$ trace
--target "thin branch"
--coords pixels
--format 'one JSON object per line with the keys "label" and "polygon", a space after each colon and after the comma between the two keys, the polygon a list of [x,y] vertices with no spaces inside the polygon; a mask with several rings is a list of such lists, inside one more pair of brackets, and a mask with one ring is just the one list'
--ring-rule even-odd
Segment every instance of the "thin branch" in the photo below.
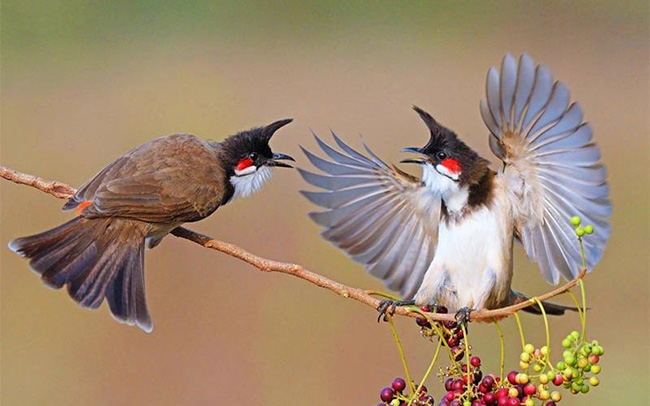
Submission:
{"label": "thin branch", "polygon": [[[222,252],[247,263],[264,272],[277,272],[292,275],[320,287],[331,291],[342,297],[356,300],[376,309],[380,303],[380,299],[373,297],[370,291],[345,285],[308,270],[300,265],[275,261],[257,256],[236,245],[214,239],[208,236],[195,232],[183,227],[178,227],[170,232],[175,236],[188,240],[207,248]],[[77,190],[66,184],[56,181],[51,181],[16,171],[0,165],[0,176],[15,183],[27,185],[58,198],[67,199],[74,195]],[[536,304],[536,300],[543,301],[563,293],[575,286],[586,274],[586,269],[582,269],[577,278],[558,288],[545,294],[511,306],[493,310],[477,310],[470,315],[472,321],[492,322],[494,318],[504,318],[522,309]],[[399,307],[395,309],[395,314],[413,317],[419,317],[418,313],[411,311],[405,307]],[[454,314],[430,314],[430,318],[437,321],[454,320]]]}

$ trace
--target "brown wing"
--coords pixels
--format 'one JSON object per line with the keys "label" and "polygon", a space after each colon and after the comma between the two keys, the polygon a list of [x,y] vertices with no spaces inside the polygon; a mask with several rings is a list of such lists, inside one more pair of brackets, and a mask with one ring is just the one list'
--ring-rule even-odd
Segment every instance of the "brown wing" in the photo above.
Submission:
{"label": "brown wing", "polygon": [[64,206],[64,210],[75,208],[82,202],[93,202],[82,214],[86,217],[123,217],[158,223],[179,223],[199,220],[208,216],[220,205],[227,188],[221,169],[217,164],[215,150],[206,142],[189,134],[177,134],[151,141],[140,146],[114,161],[78,190],[74,197]]}

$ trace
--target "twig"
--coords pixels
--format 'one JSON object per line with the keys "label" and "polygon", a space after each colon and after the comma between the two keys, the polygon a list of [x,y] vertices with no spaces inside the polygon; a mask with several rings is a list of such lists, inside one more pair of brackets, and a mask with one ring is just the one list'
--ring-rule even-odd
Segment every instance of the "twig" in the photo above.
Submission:
{"label": "twig", "polygon": [[[255,255],[233,244],[217,240],[205,235],[195,232],[183,227],[179,227],[171,231],[173,235],[193,242],[207,248],[219,251],[243,261],[262,271],[269,272],[277,272],[292,275],[322,288],[328,289],[342,297],[354,299],[375,309],[379,306],[380,300],[370,295],[370,291],[352,287],[342,284],[310,271],[299,265],[266,259]],[[51,181],[16,171],[0,165],[0,176],[15,183],[27,185],[58,198],[67,199],[74,195],[77,190],[66,184],[56,181]],[[536,304],[536,300],[546,300],[565,292],[577,284],[587,272],[584,268],[577,278],[554,290],[538,297],[510,306],[493,310],[482,309],[471,313],[470,317],[472,321],[480,321],[491,322],[495,318],[504,318],[522,309]],[[431,313],[430,318],[435,321],[455,320],[453,314]],[[399,307],[395,309],[395,314],[413,317],[419,317],[418,313],[412,311],[405,307]]]}

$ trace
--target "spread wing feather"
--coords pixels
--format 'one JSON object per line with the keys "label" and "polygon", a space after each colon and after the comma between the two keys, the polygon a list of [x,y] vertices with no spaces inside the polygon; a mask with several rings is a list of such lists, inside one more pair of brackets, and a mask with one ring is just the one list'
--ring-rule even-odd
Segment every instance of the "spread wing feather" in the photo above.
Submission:
{"label": "spread wing feather", "polygon": [[480,105],[482,117],[490,132],[489,144],[494,154],[507,164],[498,175],[508,191],[508,198],[517,220],[517,227],[527,255],[538,263],[542,273],[549,282],[557,285],[560,275],[568,279],[576,277],[582,264],[578,243],[568,219],[578,214],[585,224],[594,224],[595,233],[584,239],[585,253],[590,270],[600,259],[610,234],[611,207],[605,169],[600,163],[600,151],[592,141],[592,127],[582,121],[583,115],[579,103],[570,104],[569,90],[562,82],[554,82],[551,72],[543,65],[536,65],[530,56],[525,54],[517,61],[511,54],[504,57],[500,73],[494,67],[488,71],[486,86],[486,98]]}
{"label": "spread wing feather", "polygon": [[439,197],[431,194],[423,188],[420,181],[383,162],[364,144],[367,156],[353,149],[332,133],[335,142],[340,150],[331,147],[314,134],[317,143],[329,160],[324,159],[303,148],[304,153],[312,164],[324,174],[317,174],[299,168],[302,177],[309,183],[323,191],[302,191],[309,201],[327,210],[309,213],[312,220],[324,227],[323,237],[345,252],[354,260],[363,264],[370,274],[383,280],[389,289],[399,291],[403,297],[409,299],[414,296],[432,260],[436,245],[441,203]]}

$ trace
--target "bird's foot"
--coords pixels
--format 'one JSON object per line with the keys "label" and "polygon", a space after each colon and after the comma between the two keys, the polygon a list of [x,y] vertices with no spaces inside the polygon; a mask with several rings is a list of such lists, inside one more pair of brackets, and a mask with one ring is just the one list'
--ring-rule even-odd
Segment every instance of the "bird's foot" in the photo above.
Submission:
{"label": "bird's foot", "polygon": [[414,300],[402,300],[398,301],[389,299],[385,299],[380,302],[377,308],[379,313],[377,321],[379,323],[382,319],[387,322],[387,316],[392,316],[394,313],[397,306],[411,306],[415,304]]}
{"label": "bird's foot", "polygon": [[471,321],[470,318],[471,311],[475,310],[468,307],[464,307],[460,309],[459,309],[455,315],[455,318],[458,324],[458,329],[463,329],[464,327],[465,331],[467,331],[469,322]]}

